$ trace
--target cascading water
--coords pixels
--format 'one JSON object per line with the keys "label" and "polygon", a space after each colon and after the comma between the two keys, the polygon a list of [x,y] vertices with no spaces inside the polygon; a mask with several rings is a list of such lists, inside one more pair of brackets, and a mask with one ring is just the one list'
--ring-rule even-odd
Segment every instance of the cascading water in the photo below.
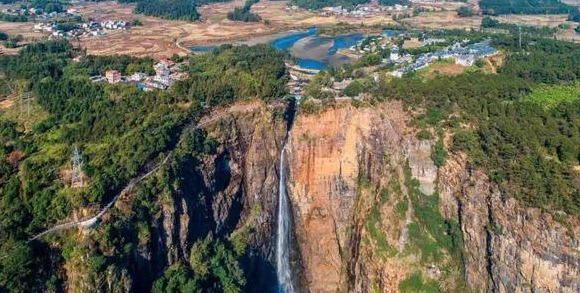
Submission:
{"label": "cascading water", "polygon": [[277,239],[277,275],[279,287],[279,293],[294,293],[295,291],[292,279],[292,275],[290,265],[290,223],[290,209],[288,201],[288,197],[286,193],[285,176],[286,175],[284,162],[285,146],[284,144],[280,156],[280,167],[279,190],[278,216]]}

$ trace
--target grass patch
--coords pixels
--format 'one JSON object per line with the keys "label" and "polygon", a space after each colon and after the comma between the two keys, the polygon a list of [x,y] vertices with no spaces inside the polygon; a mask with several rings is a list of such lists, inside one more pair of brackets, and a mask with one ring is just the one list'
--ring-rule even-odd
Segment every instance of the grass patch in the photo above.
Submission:
{"label": "grass patch", "polygon": [[534,89],[532,93],[525,97],[525,100],[531,103],[539,105],[545,109],[549,109],[554,107],[562,103],[574,102],[580,98],[580,84],[575,84],[573,85],[549,86],[545,86]]}
{"label": "grass patch", "polygon": [[398,287],[401,293],[407,293],[421,292],[425,293],[435,293],[440,292],[439,285],[438,281],[428,280],[423,280],[421,272],[418,272],[411,275],[403,281],[399,283]]}
{"label": "grass patch", "polygon": [[409,236],[412,245],[421,251],[423,262],[437,262],[441,260],[444,251],[447,251],[455,262],[459,264],[462,257],[461,249],[463,240],[461,230],[457,222],[450,219],[444,219],[439,212],[439,197],[438,193],[427,195],[422,194],[419,190],[419,182],[415,179],[411,178],[411,171],[407,163],[405,170],[405,176],[410,198],[413,206],[413,209],[417,222],[409,225]]}
{"label": "grass patch", "polygon": [[376,246],[376,251],[382,258],[394,256],[396,254],[396,250],[387,243],[386,237],[383,233],[380,228],[381,224],[381,215],[378,207],[375,204],[367,215],[365,221],[365,228],[368,233],[371,240]]}
{"label": "grass patch", "polygon": [[430,65],[417,71],[417,75],[427,78],[433,78],[439,75],[455,75],[463,73],[468,67],[456,64],[454,60],[450,59],[442,59],[434,62]]}
{"label": "grass patch", "polygon": [[405,201],[399,201],[395,206],[395,211],[397,218],[403,218],[408,209],[408,203]]}

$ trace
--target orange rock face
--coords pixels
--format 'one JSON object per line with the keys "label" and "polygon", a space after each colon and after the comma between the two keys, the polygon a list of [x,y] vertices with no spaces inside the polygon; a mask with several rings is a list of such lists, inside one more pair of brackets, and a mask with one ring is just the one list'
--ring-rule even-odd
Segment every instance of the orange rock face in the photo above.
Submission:
{"label": "orange rock face", "polygon": [[327,110],[321,114],[305,116],[298,115],[292,130],[288,144],[289,177],[287,181],[289,193],[293,206],[295,229],[304,271],[303,282],[310,292],[335,292],[339,289],[344,289],[344,277],[352,257],[350,251],[353,231],[358,230],[357,203],[360,198],[370,196],[360,190],[360,181],[365,180],[377,184],[388,178],[386,169],[387,161],[398,158],[404,138],[401,134],[406,132],[401,104],[391,103],[378,108],[359,109],[349,106]]}

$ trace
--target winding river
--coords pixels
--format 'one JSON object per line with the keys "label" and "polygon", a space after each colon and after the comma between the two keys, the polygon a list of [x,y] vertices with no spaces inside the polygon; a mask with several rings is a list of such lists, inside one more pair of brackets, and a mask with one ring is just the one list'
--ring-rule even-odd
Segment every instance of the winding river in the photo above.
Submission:
{"label": "winding river", "polygon": [[[329,37],[317,35],[318,29],[314,27],[307,30],[299,31],[290,31],[274,35],[270,39],[268,36],[264,37],[258,37],[245,41],[235,42],[234,45],[266,43],[270,42],[274,48],[281,50],[288,50],[295,59],[298,66],[307,69],[322,70],[332,66],[337,66],[351,61],[351,58],[339,53],[339,50],[351,47],[363,38],[363,34],[358,33]],[[212,45],[196,46],[190,47],[191,51],[199,53],[204,53],[212,50],[220,44]]]}

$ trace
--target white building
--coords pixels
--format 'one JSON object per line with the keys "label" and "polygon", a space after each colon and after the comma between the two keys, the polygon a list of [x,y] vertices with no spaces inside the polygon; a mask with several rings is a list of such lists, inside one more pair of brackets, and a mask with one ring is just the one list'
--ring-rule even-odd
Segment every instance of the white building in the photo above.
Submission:
{"label": "white building", "polygon": [[396,62],[398,61],[400,56],[399,55],[399,50],[397,46],[393,46],[391,50],[390,56],[390,60],[394,62]]}
{"label": "white building", "polygon": [[137,72],[130,76],[130,80],[132,81],[139,82],[145,80],[147,78],[147,74],[141,72]]}

